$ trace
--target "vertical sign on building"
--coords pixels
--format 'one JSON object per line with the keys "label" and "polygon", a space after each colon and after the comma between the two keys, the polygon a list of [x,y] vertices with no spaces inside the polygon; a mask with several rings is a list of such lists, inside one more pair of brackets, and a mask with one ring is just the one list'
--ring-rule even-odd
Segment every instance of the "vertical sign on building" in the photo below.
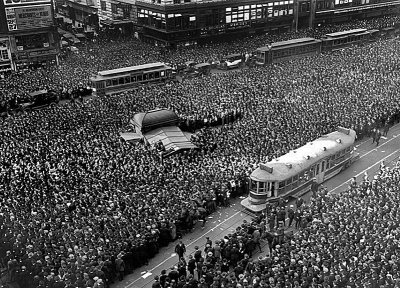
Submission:
{"label": "vertical sign on building", "polygon": [[7,23],[8,31],[13,31],[17,30],[17,26],[15,16],[15,12],[14,8],[5,8],[6,18]]}

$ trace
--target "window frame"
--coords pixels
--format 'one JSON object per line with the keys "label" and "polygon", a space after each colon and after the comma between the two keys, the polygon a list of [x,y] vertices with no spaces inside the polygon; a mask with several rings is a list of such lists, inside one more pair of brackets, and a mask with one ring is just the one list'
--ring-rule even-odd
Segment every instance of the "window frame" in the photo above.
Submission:
{"label": "window frame", "polygon": [[103,11],[107,11],[107,2],[105,1],[100,1],[101,6],[101,10]]}

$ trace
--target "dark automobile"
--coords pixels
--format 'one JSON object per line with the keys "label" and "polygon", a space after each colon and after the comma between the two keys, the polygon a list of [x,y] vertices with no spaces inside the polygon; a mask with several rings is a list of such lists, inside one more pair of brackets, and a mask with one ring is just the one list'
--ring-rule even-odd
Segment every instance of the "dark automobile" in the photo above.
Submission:
{"label": "dark automobile", "polygon": [[32,101],[20,103],[20,109],[25,110],[40,108],[46,107],[53,103],[57,103],[59,100],[56,93],[52,91],[44,90],[39,90],[28,94],[30,99]]}

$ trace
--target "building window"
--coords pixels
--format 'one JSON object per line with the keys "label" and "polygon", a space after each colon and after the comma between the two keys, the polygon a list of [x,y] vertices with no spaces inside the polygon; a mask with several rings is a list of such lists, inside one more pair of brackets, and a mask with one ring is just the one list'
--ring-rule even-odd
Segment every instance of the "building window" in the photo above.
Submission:
{"label": "building window", "polygon": [[17,46],[21,46],[23,50],[35,49],[39,49],[44,47],[44,43],[50,43],[49,35],[45,33],[40,33],[42,34],[23,35],[19,36],[15,36],[15,38]]}
{"label": "building window", "polygon": [[0,59],[5,60],[9,60],[8,51],[6,50],[0,50]]}
{"label": "building window", "polygon": [[101,9],[102,11],[106,11],[106,2],[105,1],[101,1]]}
{"label": "building window", "polygon": [[117,10],[117,5],[113,3],[111,3],[111,10],[113,14],[117,14],[118,13]]}
{"label": "building window", "polygon": [[123,18],[126,19],[130,19],[131,7],[127,5],[123,7]]}

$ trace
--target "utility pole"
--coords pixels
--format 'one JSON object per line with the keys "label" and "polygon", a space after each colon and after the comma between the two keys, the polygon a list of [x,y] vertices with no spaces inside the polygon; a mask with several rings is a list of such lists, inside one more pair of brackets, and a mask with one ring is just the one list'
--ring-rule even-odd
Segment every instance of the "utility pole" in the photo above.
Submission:
{"label": "utility pole", "polygon": [[316,0],[310,0],[310,7],[309,24],[309,28],[313,28],[314,26],[315,17],[316,9]]}
{"label": "utility pole", "polygon": [[300,0],[294,0],[294,21],[293,25],[292,30],[294,29],[297,33],[298,29],[299,13],[299,8]]}

